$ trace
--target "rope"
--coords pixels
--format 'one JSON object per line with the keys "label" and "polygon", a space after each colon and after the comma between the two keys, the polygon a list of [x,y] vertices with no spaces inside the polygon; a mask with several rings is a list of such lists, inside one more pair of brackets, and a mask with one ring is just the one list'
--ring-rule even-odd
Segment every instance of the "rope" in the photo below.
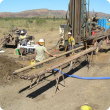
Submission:
{"label": "rope", "polygon": [[54,70],[58,72],[59,72],[68,77],[73,77],[78,79],[89,80],[105,80],[110,79],[110,77],[82,77],[75,75],[69,75],[65,73],[60,71],[61,70],[55,69]]}

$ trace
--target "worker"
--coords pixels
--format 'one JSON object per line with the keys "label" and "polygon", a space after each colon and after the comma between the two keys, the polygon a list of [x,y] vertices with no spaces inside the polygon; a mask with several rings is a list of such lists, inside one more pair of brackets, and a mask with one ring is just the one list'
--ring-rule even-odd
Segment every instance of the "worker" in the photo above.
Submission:
{"label": "worker", "polygon": [[19,38],[21,40],[25,39],[26,37],[25,33],[23,32],[25,31],[21,31]]}
{"label": "worker", "polygon": [[[40,45],[36,46],[35,51],[34,57],[33,57],[32,61],[36,60],[36,62],[40,62],[44,60],[45,60],[45,52],[50,55],[54,57],[57,57],[57,55],[54,55],[48,52],[46,48],[42,45],[44,45],[44,40],[43,39],[39,39],[39,44]],[[43,67],[43,64],[42,64],[38,66],[40,67],[39,68]],[[45,77],[45,73],[42,77],[43,79]]]}
{"label": "worker", "polygon": [[20,45],[25,46],[27,45],[26,36],[24,32],[22,30],[20,34],[22,35],[19,36],[20,44]]}
{"label": "worker", "polygon": [[57,57],[57,55],[53,55],[47,51],[47,49],[43,46],[44,44],[44,40],[42,39],[39,40],[39,45],[37,47],[36,45],[35,52],[34,56],[33,61],[36,60],[36,62],[39,62],[45,60],[45,54],[44,56],[45,52],[50,55],[54,57]]}
{"label": "worker", "polygon": [[99,19],[97,16],[97,14],[96,12],[94,19],[93,17],[93,22],[96,22],[96,24]]}
{"label": "worker", "polygon": [[75,48],[75,41],[71,34],[71,32],[68,32],[68,49],[71,50],[74,48]]}
{"label": "worker", "polygon": [[48,52],[46,48],[42,45],[44,45],[44,40],[42,39],[39,40],[39,45],[37,47],[36,45],[35,52],[34,56],[33,61],[36,60],[36,62],[39,62],[44,60],[45,58],[45,54],[44,56],[45,52],[50,55],[54,57],[57,57],[57,55],[54,55]]}
{"label": "worker", "polygon": [[99,25],[97,24],[99,19],[97,16],[97,13],[96,13],[92,21],[93,21],[92,24],[92,29],[91,27],[92,33],[92,35],[96,34],[96,29],[98,33],[99,29]]}

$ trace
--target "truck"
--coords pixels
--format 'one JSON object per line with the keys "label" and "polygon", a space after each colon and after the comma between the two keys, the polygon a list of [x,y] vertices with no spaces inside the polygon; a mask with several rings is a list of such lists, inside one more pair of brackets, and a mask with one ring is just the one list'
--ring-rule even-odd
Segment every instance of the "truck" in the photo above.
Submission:
{"label": "truck", "polygon": [[[18,45],[20,41],[19,42],[19,38],[21,30],[17,30],[19,29],[16,27],[14,27],[11,31],[10,33],[5,36],[3,36],[5,37],[1,39],[0,44],[0,49],[2,49],[2,47],[14,46],[16,48]],[[26,35],[26,37],[27,43],[30,39],[34,39],[34,37],[29,35]],[[26,32],[26,30],[24,29],[22,30]]]}

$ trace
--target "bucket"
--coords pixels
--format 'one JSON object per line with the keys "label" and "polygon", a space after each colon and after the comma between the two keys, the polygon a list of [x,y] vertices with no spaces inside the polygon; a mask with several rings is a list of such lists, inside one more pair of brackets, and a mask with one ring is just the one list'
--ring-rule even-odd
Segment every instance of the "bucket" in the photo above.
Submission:
{"label": "bucket", "polygon": [[[36,64],[35,63],[35,59],[33,62],[31,59],[30,65]],[[35,68],[36,67],[32,67],[32,72]]]}
{"label": "bucket", "polygon": [[54,49],[54,52],[56,52],[56,49]]}
{"label": "bucket", "polygon": [[19,55],[19,49],[16,49],[16,55]]}
{"label": "bucket", "polygon": [[82,106],[81,105],[81,110],[91,110],[93,109],[89,106],[86,105]]}
{"label": "bucket", "polygon": [[96,32],[92,31],[92,35],[96,34],[94,33]]}

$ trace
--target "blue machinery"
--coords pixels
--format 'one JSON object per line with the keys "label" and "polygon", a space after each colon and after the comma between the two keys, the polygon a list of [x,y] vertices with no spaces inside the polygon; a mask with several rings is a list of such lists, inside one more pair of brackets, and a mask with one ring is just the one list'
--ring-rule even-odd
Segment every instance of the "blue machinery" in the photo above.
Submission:
{"label": "blue machinery", "polygon": [[108,22],[106,18],[105,19],[105,15],[103,18],[99,18],[98,23],[99,26],[105,28],[105,32],[107,29],[110,29],[110,22]]}

